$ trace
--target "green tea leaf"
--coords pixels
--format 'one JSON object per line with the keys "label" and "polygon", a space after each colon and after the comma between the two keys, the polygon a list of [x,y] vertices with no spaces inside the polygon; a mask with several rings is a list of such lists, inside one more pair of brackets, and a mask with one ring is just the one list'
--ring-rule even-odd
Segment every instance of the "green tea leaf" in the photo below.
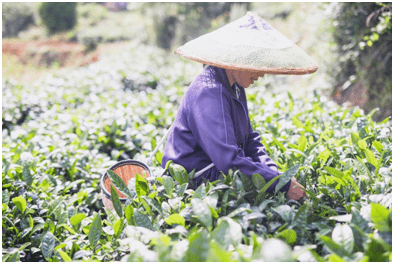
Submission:
{"label": "green tea leaf", "polygon": [[185,226],[185,220],[181,215],[177,214],[173,214],[171,215],[167,218],[165,220],[166,223],[170,225],[174,225],[173,224]]}
{"label": "green tea leaf", "polygon": [[24,212],[26,208],[26,200],[21,196],[19,196],[12,199],[13,202],[22,213],[24,213]]}
{"label": "green tea leaf", "polygon": [[389,210],[383,206],[379,204],[373,203],[371,203],[371,217],[376,229],[377,229],[381,232],[391,232],[392,228],[391,223],[391,221],[389,221],[389,215],[391,212],[391,210]]}
{"label": "green tea leaf", "polygon": [[120,201],[119,197],[116,191],[114,186],[112,184],[111,186],[111,200],[115,210],[119,217],[122,217],[123,215],[122,205]]}
{"label": "green tea leaf", "polygon": [[174,185],[174,181],[172,177],[167,176],[163,176],[162,178],[163,182],[163,185],[166,192],[169,197],[172,198],[173,193],[175,184]]}
{"label": "green tea leaf", "polygon": [[332,240],[336,243],[344,250],[345,250],[347,255],[351,255],[353,252],[354,244],[354,240],[353,233],[349,225],[345,224],[341,225],[337,225],[334,229],[332,233]]}
{"label": "green tea leaf", "polygon": [[287,151],[286,150],[286,149],[283,145],[283,144],[278,141],[274,136],[272,139],[275,145],[277,145],[282,151],[283,152]]}
{"label": "green tea leaf", "polygon": [[206,192],[204,184],[203,184],[199,186],[195,191],[192,197],[195,198],[204,199],[206,196]]}
{"label": "green tea leaf", "polygon": [[382,152],[384,148],[382,144],[378,141],[373,141],[372,144],[379,153],[383,153]]}
{"label": "green tea leaf", "polygon": [[99,213],[97,213],[90,227],[89,233],[88,236],[90,244],[91,249],[94,249],[96,246],[100,238],[102,227],[101,218]]}
{"label": "green tea leaf", "polygon": [[119,191],[125,195],[130,199],[134,199],[134,195],[132,195],[125,182],[114,172],[110,170],[107,170],[107,173],[111,181]]}
{"label": "green tea leaf", "polygon": [[179,197],[183,197],[184,194],[188,186],[188,183],[183,183],[185,184],[180,185],[178,193]]}
{"label": "green tea leaf", "polygon": [[216,227],[211,233],[211,238],[213,239],[225,249],[229,248],[228,247],[231,243],[232,237],[230,231],[230,226],[228,222],[224,220],[220,219],[219,218],[219,223]]}
{"label": "green tea leaf", "polygon": [[73,215],[70,219],[70,222],[72,226],[73,226],[76,231],[77,231],[76,227],[81,223],[84,218],[86,218],[86,214],[82,213],[78,213],[80,214]]}
{"label": "green tea leaf", "polygon": [[65,197],[59,197],[59,198],[52,202],[48,211],[47,214],[49,217],[52,213],[53,214],[56,216],[58,212],[61,207],[62,204],[65,199]]}
{"label": "green tea leaf", "polygon": [[50,232],[48,232],[43,236],[41,248],[42,253],[45,258],[45,259],[49,261],[51,258],[52,257],[55,246],[55,239],[54,235]]}
{"label": "green tea leaf", "polygon": [[151,230],[153,230],[153,226],[151,221],[147,215],[141,213],[136,209],[134,209],[134,220],[137,226],[139,226],[147,228]]}
{"label": "green tea leaf", "polygon": [[308,212],[309,208],[309,204],[308,203],[304,203],[298,210],[293,219],[292,224],[293,227],[300,232],[300,236],[302,236],[306,227],[307,221]]}
{"label": "green tea leaf", "polygon": [[125,211],[125,215],[128,225],[133,225],[134,211],[133,207],[129,204],[126,207]]}
{"label": "green tea leaf", "polygon": [[257,189],[257,190],[261,190],[261,189],[266,183],[265,179],[259,174],[255,173],[252,175],[252,179],[253,183]]}
{"label": "green tea leaf", "polygon": [[149,188],[148,184],[144,178],[137,173],[136,176],[136,185],[135,185],[137,196],[140,197],[144,196],[148,193],[149,189]]}
{"label": "green tea leaf", "polygon": [[115,236],[115,238],[118,238],[121,233],[123,230],[123,223],[124,221],[122,216],[121,218],[116,221],[113,225],[114,232]]}
{"label": "green tea leaf", "polygon": [[59,250],[57,251],[62,258],[65,262],[69,262],[72,261],[72,260],[67,253],[61,250]]}
{"label": "green tea leaf", "polygon": [[3,190],[2,193],[2,203],[8,205],[10,197],[10,192],[9,194],[8,190]]}
{"label": "green tea leaf", "polygon": [[17,251],[9,257],[7,261],[8,262],[20,262],[20,258],[19,251]]}
{"label": "green tea leaf", "polygon": [[259,193],[256,199],[259,200],[259,197],[265,194],[266,190],[279,178],[283,175],[281,174],[279,175],[278,175],[272,179],[266,184],[263,187],[259,192]]}
{"label": "green tea leaf", "polygon": [[367,161],[375,167],[379,166],[378,165],[378,162],[375,156],[371,150],[367,149],[365,149],[364,152],[365,152]]}
{"label": "green tea leaf", "polygon": [[293,216],[293,209],[288,205],[280,205],[280,206],[273,208],[272,209],[272,210],[280,215],[284,221],[288,222],[292,220]]}
{"label": "green tea leaf", "polygon": [[280,233],[276,235],[276,237],[281,239],[287,243],[287,244],[291,245],[295,243],[297,238],[297,234],[294,230],[286,229],[280,232]]}
{"label": "green tea leaf", "polygon": [[325,236],[318,236],[318,237],[324,244],[328,249],[331,252],[340,256],[344,256],[347,255],[346,250],[344,249],[329,237]]}
{"label": "green tea leaf", "polygon": [[331,167],[325,166],[324,169],[331,175],[338,178],[342,179],[344,177],[344,173],[343,172]]}
{"label": "green tea leaf", "polygon": [[328,261],[331,262],[346,262],[345,260],[336,254],[331,254],[329,257]]}
{"label": "green tea leaf", "polygon": [[217,192],[214,193],[210,195],[207,195],[203,200],[205,203],[215,209],[216,209],[219,196]]}
{"label": "green tea leaf", "polygon": [[331,156],[331,151],[327,149],[326,149],[320,153],[317,157],[317,161],[318,159],[321,163],[321,167],[322,166],[326,163],[327,159]]}
{"label": "green tea leaf", "polygon": [[294,261],[292,254],[292,252],[291,247],[281,240],[276,238],[271,238],[264,241],[261,247],[261,258],[266,262],[287,262]]}
{"label": "green tea leaf", "polygon": [[178,164],[172,164],[169,168],[170,173],[173,178],[180,184],[188,183],[189,181],[189,175],[184,167]]}
{"label": "green tea leaf", "polygon": [[298,171],[301,166],[302,165],[298,164],[290,168],[285,172],[283,173],[279,179],[279,180],[275,187],[275,192],[279,191],[282,187],[286,185],[298,172]]}
{"label": "green tea leaf", "polygon": [[200,222],[206,227],[209,229],[213,228],[212,227],[212,214],[208,206],[199,199],[197,198],[192,198],[191,201],[193,212],[197,217]]}
{"label": "green tea leaf", "polygon": [[300,138],[298,140],[298,150],[302,152],[304,152],[305,149],[307,145],[307,140],[305,136],[300,136]]}
{"label": "green tea leaf", "polygon": [[358,146],[363,150],[365,150],[367,147],[367,142],[366,144],[365,140],[361,139],[359,140],[358,141]]}
{"label": "green tea leaf", "polygon": [[242,182],[242,186],[243,184],[244,189],[246,192],[250,192],[254,190],[255,188],[254,184],[251,178],[241,172],[238,172],[239,176],[240,174],[240,179]]}
{"label": "green tea leaf", "polygon": [[31,185],[33,181],[33,177],[30,171],[30,167],[29,165],[25,165],[23,168],[23,174],[22,172],[25,181],[28,186],[32,186]]}
{"label": "green tea leaf", "polygon": [[185,261],[188,262],[202,262],[206,261],[209,252],[210,246],[208,235],[208,232],[205,230],[203,230],[199,232],[195,231],[189,235],[189,247],[185,254]]}
{"label": "green tea leaf", "polygon": [[210,243],[208,255],[206,261],[209,262],[228,262],[231,260],[232,252],[229,252],[221,247],[218,243],[214,241],[210,241]]}
{"label": "green tea leaf", "polygon": [[142,198],[153,208],[157,211],[158,211],[161,216],[162,214],[162,209],[160,205],[156,200],[157,199],[153,199],[149,197],[146,196]]}

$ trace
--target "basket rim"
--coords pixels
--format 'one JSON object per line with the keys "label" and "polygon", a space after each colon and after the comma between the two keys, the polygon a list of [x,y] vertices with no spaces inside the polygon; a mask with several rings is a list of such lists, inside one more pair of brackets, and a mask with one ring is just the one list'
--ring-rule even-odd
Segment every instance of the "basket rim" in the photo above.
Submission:
{"label": "basket rim", "polygon": [[[124,160],[120,161],[113,165],[109,168],[107,170],[113,170],[124,165],[139,165],[144,168],[147,169],[150,176],[152,175],[151,171],[148,165],[143,162],[135,160],[130,159],[128,160]],[[100,181],[100,184],[101,190],[106,197],[110,199],[111,199],[111,195],[109,191],[105,188],[105,180],[108,176],[106,171],[102,174]],[[121,202],[125,202],[128,198],[123,198],[119,197],[119,198]]]}

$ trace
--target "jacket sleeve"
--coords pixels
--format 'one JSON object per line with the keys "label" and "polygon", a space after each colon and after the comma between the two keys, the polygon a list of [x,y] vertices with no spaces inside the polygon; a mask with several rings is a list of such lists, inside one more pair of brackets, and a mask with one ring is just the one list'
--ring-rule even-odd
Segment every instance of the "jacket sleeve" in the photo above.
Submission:
{"label": "jacket sleeve", "polygon": [[[271,168],[265,163],[259,162],[255,162],[251,157],[247,157],[242,149],[237,146],[236,139],[233,128],[234,126],[230,113],[230,97],[222,92],[223,86],[216,89],[204,88],[194,101],[190,103],[189,111],[186,118],[189,128],[199,145],[209,157],[217,169],[227,174],[230,168],[235,167],[250,177],[255,173],[262,175],[267,182],[281,173]],[[268,189],[268,192],[273,192],[277,182],[276,180]],[[285,185],[281,191],[287,190]],[[290,186],[290,183],[286,185]]]}

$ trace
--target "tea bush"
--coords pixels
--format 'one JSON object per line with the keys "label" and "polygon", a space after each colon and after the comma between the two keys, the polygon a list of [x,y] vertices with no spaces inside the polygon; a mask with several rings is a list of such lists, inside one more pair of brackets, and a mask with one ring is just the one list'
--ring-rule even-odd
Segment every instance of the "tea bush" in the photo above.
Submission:
{"label": "tea bush", "polygon": [[156,153],[152,170],[155,177],[145,179],[137,175],[134,189],[130,190],[119,185],[116,174],[108,172],[114,184],[128,196],[126,205],[120,204],[114,192],[112,199],[115,211],[105,210],[101,200],[99,178],[114,162],[126,159],[144,160],[172,123],[181,99],[189,84],[202,68],[199,64],[186,61],[155,48],[143,46],[130,46],[129,50],[118,56],[104,57],[97,63],[72,71],[65,71],[49,77],[34,87],[23,87],[11,80],[3,80],[2,207],[2,261],[69,261],[73,260],[94,261],[301,261],[392,261],[392,155],[391,119],[376,123],[371,120],[372,113],[365,115],[357,108],[348,109],[336,105],[317,92],[305,98],[292,98],[291,93],[268,95],[263,87],[248,88],[248,107],[253,127],[261,133],[263,144],[284,173],[279,182],[283,184],[294,175],[306,188],[308,199],[302,203],[286,199],[282,193],[269,194],[265,192],[270,184],[257,174],[250,178],[235,169],[215,182],[205,182],[198,187],[188,181],[194,172],[187,173],[180,165],[168,164],[173,177],[161,176],[163,169],[159,166],[163,152]]}

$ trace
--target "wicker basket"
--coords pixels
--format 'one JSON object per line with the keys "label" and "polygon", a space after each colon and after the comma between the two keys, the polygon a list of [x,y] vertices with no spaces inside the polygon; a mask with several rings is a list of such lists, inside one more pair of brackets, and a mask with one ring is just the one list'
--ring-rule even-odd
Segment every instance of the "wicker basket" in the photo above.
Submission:
{"label": "wicker basket", "polygon": [[[124,182],[128,185],[130,179],[135,178],[137,173],[142,176],[146,178],[151,176],[152,174],[148,166],[144,163],[139,161],[133,160],[124,160],[116,163],[108,169],[114,171],[117,175],[121,177]],[[111,199],[111,187],[112,183],[106,172],[102,174],[101,181],[100,180],[102,200],[105,207],[110,210],[114,209]],[[123,194],[114,186],[122,204],[126,203],[127,197]]]}

